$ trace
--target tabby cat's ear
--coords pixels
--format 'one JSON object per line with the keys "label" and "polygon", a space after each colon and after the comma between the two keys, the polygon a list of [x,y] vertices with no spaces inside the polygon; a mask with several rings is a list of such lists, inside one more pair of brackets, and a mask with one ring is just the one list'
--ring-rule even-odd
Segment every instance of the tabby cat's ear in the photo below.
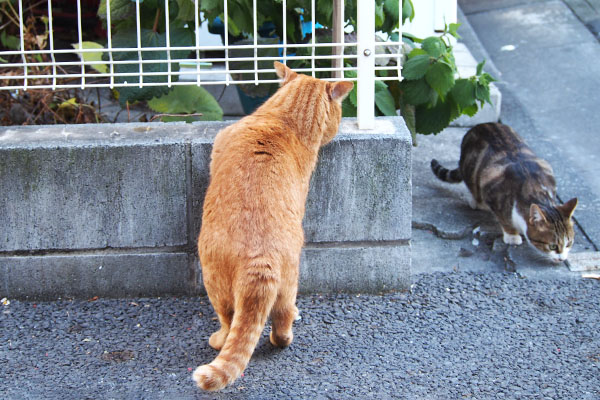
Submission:
{"label": "tabby cat's ear", "polygon": [[577,198],[573,198],[568,201],[562,205],[558,207],[558,208],[563,215],[567,218],[571,218],[572,215],[578,203],[578,199]]}
{"label": "tabby cat's ear", "polygon": [[544,214],[539,206],[535,204],[530,205],[530,210],[529,223],[533,225],[541,223],[546,222],[546,218]]}
{"label": "tabby cat's ear", "polygon": [[281,79],[280,86],[282,86],[286,84],[297,76],[297,73],[295,72],[285,65],[279,62],[275,61],[274,64],[277,76]]}
{"label": "tabby cat's ear", "polygon": [[344,81],[334,83],[330,83],[328,87],[328,91],[331,99],[337,101],[341,103],[349,93],[353,89],[354,85],[352,82]]}

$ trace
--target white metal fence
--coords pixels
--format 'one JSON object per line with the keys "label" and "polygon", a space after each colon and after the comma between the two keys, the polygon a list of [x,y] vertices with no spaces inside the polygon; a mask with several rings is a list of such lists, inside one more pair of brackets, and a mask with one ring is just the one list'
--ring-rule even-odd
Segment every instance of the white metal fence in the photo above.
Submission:
{"label": "white metal fence", "polygon": [[[376,12],[376,0],[355,0],[356,15],[344,15],[344,0],[330,0],[333,15],[325,30],[332,35],[319,36],[316,6],[324,6],[324,1],[310,0],[310,10],[300,10],[307,19],[309,40],[305,43],[290,42],[286,33],[264,42],[259,35],[259,10],[266,2],[252,0],[252,32],[246,32],[245,40],[240,43],[231,43],[230,34],[233,14],[242,12],[240,0],[222,0],[222,18],[223,24],[222,45],[205,45],[199,32],[203,17],[200,0],[181,0],[176,2],[180,9],[185,6],[193,17],[183,26],[173,26],[172,13],[173,2],[168,0],[155,0],[164,11],[155,15],[154,28],[161,26],[163,33],[149,45],[144,41],[148,31],[142,28],[148,16],[141,14],[141,0],[99,0],[98,16],[103,20],[106,34],[102,46],[90,47],[83,34],[92,28],[85,25],[82,16],[82,1],[88,4],[89,0],[72,0],[76,25],[70,49],[58,44],[54,37],[57,25],[56,8],[51,0],[32,1],[20,0],[7,0],[14,16],[0,30],[10,23],[18,25],[18,42],[15,49],[4,48],[0,52],[0,89],[13,90],[109,87],[109,88],[187,85],[248,84],[265,84],[277,82],[273,74],[272,62],[276,60],[289,64],[304,61],[296,70],[329,80],[351,79],[358,82],[358,111],[359,127],[369,129],[374,125],[375,80],[400,79],[401,34],[397,28],[396,41],[377,41],[375,24]],[[46,13],[40,17],[46,25],[46,34],[30,30],[30,22],[24,19],[33,4],[37,7],[47,2]],[[129,38],[117,40],[115,16],[125,6],[130,13]],[[289,32],[289,12],[299,12],[297,8],[291,9],[298,1],[276,0],[270,3],[281,8],[282,32]],[[187,43],[176,38],[184,28],[194,33]],[[401,21],[402,0],[398,0],[398,15],[393,17]],[[356,32],[348,32],[353,30],[349,21],[356,21]]]}

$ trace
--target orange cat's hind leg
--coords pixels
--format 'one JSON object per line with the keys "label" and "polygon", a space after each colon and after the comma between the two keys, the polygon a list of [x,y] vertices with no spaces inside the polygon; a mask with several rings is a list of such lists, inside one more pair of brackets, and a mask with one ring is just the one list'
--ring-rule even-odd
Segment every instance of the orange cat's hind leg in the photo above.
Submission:
{"label": "orange cat's hind leg", "polygon": [[[230,328],[233,315],[233,312],[221,312],[217,311],[217,315],[222,328],[212,334],[209,339],[209,345],[216,350],[220,350],[223,346],[226,340],[229,333]],[[214,310],[217,310],[216,306]]]}
{"label": "orange cat's hind leg", "polygon": [[270,334],[270,340],[273,345],[279,347],[286,347],[290,345],[293,339],[292,325],[298,315],[298,310],[295,304],[296,298],[296,292],[295,290],[291,293],[280,294],[277,299],[271,311],[272,330]]}
{"label": "orange cat's hind leg", "polygon": [[216,350],[220,350],[223,346],[228,336],[233,317],[233,306],[229,300],[229,296],[217,296],[216,294],[221,292],[223,288],[215,287],[213,281],[206,280],[205,285],[209,299],[216,313],[221,326],[220,329],[212,334],[209,339],[209,345]]}

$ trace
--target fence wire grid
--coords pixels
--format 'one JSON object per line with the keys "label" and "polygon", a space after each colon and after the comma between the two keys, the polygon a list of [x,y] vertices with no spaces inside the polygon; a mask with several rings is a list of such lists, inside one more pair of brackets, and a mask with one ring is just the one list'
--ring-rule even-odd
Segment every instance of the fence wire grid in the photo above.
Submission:
{"label": "fence wire grid", "polygon": [[[364,120],[373,120],[374,80],[399,80],[401,75],[401,23],[397,22],[393,35],[376,33],[375,18],[382,18],[381,10],[376,10],[375,0],[346,1],[340,0],[277,0],[271,1],[243,0],[8,0],[1,3],[0,36],[0,90],[88,88],[105,87],[109,88],[190,85],[270,84],[278,82],[274,72],[273,61],[280,61],[297,71],[330,81],[346,79],[359,82],[359,101],[368,105],[363,107]],[[207,43],[206,28],[222,37],[220,43]],[[399,15],[385,17],[401,21],[402,0],[398,0],[397,8]],[[206,10],[207,3],[214,5],[214,11]],[[325,21],[319,21],[319,15],[326,15]],[[155,11],[149,14],[148,9],[152,4]],[[306,3],[306,7],[298,7],[298,3]],[[354,8],[356,15],[347,15]]]}

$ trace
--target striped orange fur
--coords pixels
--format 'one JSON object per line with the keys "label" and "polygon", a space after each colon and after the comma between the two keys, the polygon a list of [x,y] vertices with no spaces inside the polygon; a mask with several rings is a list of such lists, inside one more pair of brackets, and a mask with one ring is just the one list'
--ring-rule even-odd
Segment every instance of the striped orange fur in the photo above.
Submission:
{"label": "striped orange fur", "polygon": [[341,118],[341,102],[354,85],[350,82],[331,83],[296,73],[277,61],[274,68],[282,81],[280,89],[251,115],[224,129],[215,137],[210,168],[210,182],[204,202],[202,225],[198,241],[198,248],[205,288],[222,327],[210,337],[209,344],[220,352],[214,361],[195,370],[193,378],[199,387],[206,390],[219,390],[236,380],[245,369],[258,342],[268,317],[272,320],[271,344],[281,347],[288,346],[293,340],[292,325],[297,315],[295,303],[298,283],[300,253],[304,240],[302,225],[310,177],[316,165],[319,147],[330,141],[337,132]]}

